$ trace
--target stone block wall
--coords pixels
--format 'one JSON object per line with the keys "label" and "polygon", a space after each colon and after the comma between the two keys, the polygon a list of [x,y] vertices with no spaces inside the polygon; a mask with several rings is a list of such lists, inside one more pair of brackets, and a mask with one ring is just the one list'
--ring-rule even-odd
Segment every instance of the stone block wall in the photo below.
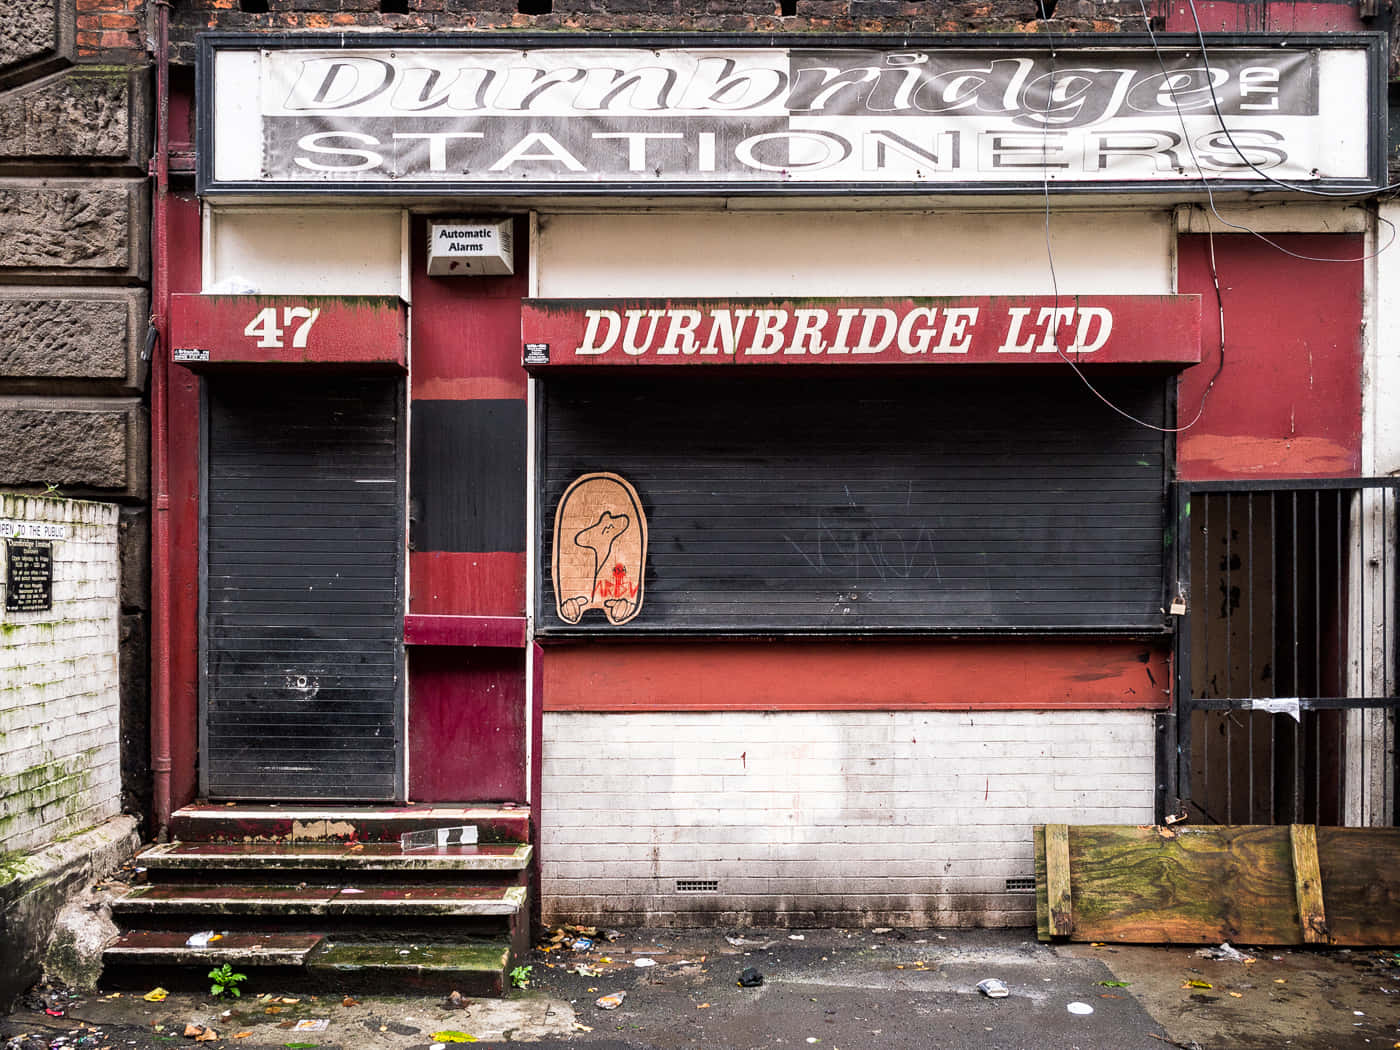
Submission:
{"label": "stone block wall", "polygon": [[727,712],[718,713],[546,713],[540,842],[545,922],[672,925],[1011,926],[1034,924],[1032,827],[1037,823],[1140,824],[1154,819],[1154,715],[1135,711]]}
{"label": "stone block wall", "polygon": [[[120,625],[118,509],[115,505],[0,493],[0,742],[0,854],[37,849],[58,838],[107,820],[119,812],[121,799],[118,660]],[[51,609],[13,610],[6,608],[7,564],[14,557],[9,536],[47,535],[52,558]]]}
{"label": "stone block wall", "polygon": [[151,82],[147,44],[150,14],[144,0],[10,0],[0,6],[0,485],[12,492],[106,500],[119,506],[120,578],[117,635],[121,640],[123,731],[122,764],[129,810],[140,812],[149,788],[147,711],[148,477],[145,343],[149,317]]}

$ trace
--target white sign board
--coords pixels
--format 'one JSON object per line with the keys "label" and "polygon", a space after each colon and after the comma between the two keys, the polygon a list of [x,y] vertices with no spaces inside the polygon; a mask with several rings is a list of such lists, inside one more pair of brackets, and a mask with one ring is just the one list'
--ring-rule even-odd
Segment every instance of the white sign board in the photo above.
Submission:
{"label": "white sign board", "polygon": [[1261,38],[1257,46],[1216,46],[1204,61],[1198,49],[1062,41],[1053,54],[1043,46],[949,46],[732,48],[602,46],[458,47],[397,38],[391,46],[258,48],[206,38],[202,71],[212,74],[212,157],[200,150],[204,190],[334,186],[399,191],[448,186],[518,194],[563,189],[743,191],[782,188],[866,192],[1081,184],[1165,187],[1207,179],[1223,183],[1369,184],[1378,177],[1378,125],[1372,117],[1380,37],[1372,33],[1316,46],[1278,45],[1289,38]]}
{"label": "white sign board", "polygon": [[60,540],[69,538],[69,530],[67,524],[24,520],[2,519],[0,523],[0,539],[19,539]]}
{"label": "white sign board", "polygon": [[514,273],[512,221],[508,219],[489,221],[463,219],[430,222],[428,226],[428,274],[434,276],[508,275]]}

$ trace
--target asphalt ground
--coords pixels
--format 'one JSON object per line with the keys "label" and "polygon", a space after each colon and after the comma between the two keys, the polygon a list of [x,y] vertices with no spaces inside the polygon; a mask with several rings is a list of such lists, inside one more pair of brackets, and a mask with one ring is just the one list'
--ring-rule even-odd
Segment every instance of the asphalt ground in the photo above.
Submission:
{"label": "asphalt ground", "polygon": [[[1159,1050],[1171,1046],[1209,1050],[1343,1050],[1400,1046],[1400,957],[1392,952],[1248,950],[1249,962],[1198,957],[1195,948],[1038,945],[1029,930],[643,930],[601,931],[582,947],[572,931],[531,954],[527,986],[500,1000],[467,1000],[458,1008],[440,997],[308,996],[293,988],[259,988],[252,979],[232,1004],[200,992],[176,991],[158,1003],[129,992],[85,996],[41,988],[0,1024],[2,1050],[152,1050],[176,1045],[284,1050],[450,1050],[458,1037],[492,1049],[527,1042],[546,1050],[771,1050],[865,1050],[869,1048],[951,1050]],[[987,977],[1003,981],[1010,994],[993,1000],[976,988]],[[596,1000],[618,991],[626,994],[614,1010],[600,1008]],[[749,968],[762,975],[763,984],[742,988],[739,979]],[[204,1028],[217,1035],[202,1041],[184,1033]],[[1092,1013],[1071,1013],[1072,1002],[1092,1008]]]}

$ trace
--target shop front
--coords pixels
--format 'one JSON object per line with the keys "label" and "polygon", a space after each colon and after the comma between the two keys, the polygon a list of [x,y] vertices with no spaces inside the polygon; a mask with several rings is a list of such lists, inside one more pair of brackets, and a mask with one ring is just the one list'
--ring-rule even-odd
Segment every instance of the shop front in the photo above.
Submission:
{"label": "shop front", "polygon": [[[1174,644],[1188,607],[1178,579],[1172,484],[1188,469],[1306,474],[1345,468],[1302,460],[1300,438],[1329,440],[1342,460],[1360,454],[1361,268],[1343,264],[1298,287],[1283,351],[1314,350],[1306,384],[1280,374],[1266,331],[1276,311],[1242,289],[1291,270],[1253,267],[1248,237],[1195,226],[1205,184],[1231,209],[1248,190],[1276,191],[1265,217],[1282,243],[1317,242],[1338,261],[1364,254],[1365,221],[1343,203],[1301,206],[1291,187],[1357,192],[1378,182],[1376,132],[1357,100],[1376,87],[1380,38],[1238,39],[1208,56],[1175,39],[1047,46],[1008,40],[491,39],[259,37],[211,34],[200,53],[200,215],[182,246],[169,352],[176,527],[170,573],[186,586],[171,707],[176,805],[223,804],[529,815],[543,916],[601,921],[1024,925],[1033,917],[1032,824],[1151,824],[1175,806],[1168,775]],[[1303,414],[1230,428],[1267,384]],[[1251,441],[1262,468],[1231,461],[1221,435]],[[1318,381],[1350,393],[1326,406],[1308,398]]]}

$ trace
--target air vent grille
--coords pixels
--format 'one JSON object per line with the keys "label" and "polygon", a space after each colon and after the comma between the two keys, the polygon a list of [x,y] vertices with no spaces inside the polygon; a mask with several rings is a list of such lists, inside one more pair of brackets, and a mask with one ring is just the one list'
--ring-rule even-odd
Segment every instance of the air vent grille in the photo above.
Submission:
{"label": "air vent grille", "polygon": [[678,879],[675,884],[677,893],[713,893],[718,892],[719,886],[718,880],[704,879]]}

